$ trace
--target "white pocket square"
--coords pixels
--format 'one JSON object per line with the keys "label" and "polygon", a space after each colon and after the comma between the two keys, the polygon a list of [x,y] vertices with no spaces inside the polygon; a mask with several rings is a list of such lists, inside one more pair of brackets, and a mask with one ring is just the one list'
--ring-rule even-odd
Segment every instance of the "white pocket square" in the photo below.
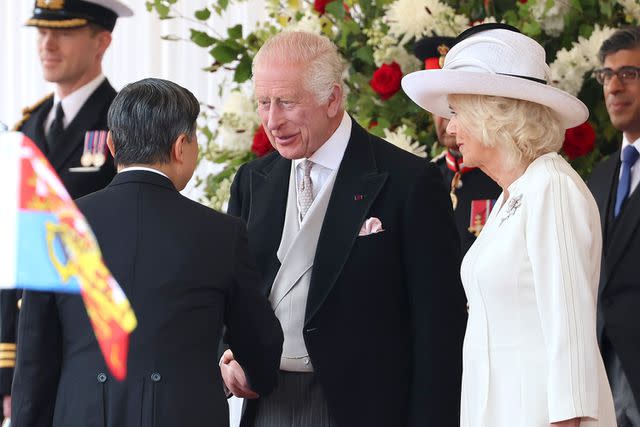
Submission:
{"label": "white pocket square", "polygon": [[384,231],[382,226],[382,222],[377,217],[371,217],[365,221],[360,230],[359,236],[366,236],[372,234],[378,233]]}

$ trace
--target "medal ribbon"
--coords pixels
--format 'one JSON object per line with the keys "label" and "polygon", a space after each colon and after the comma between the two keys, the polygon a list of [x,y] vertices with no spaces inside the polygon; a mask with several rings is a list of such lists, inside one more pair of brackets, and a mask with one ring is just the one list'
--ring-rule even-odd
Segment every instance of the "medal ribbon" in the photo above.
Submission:
{"label": "medal ribbon", "polygon": [[459,156],[456,156],[449,151],[447,151],[445,157],[446,163],[448,168],[453,172],[463,174],[472,170],[476,168],[470,167],[465,166],[463,161],[463,157]]}

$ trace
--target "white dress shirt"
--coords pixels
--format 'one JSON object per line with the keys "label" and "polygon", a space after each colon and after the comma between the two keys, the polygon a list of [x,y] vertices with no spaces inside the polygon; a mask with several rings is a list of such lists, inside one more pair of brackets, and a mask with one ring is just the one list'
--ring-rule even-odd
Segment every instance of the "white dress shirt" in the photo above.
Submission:
{"label": "white dress shirt", "polygon": [[153,172],[155,173],[163,176],[170,180],[171,180],[166,174],[158,170],[152,168],[146,167],[136,166],[132,166],[130,167],[126,167],[120,170],[118,173],[121,173],[131,171],[144,171]]}
{"label": "white dress shirt", "polygon": [[71,123],[90,96],[103,82],[105,78],[104,74],[101,74],[91,81],[65,97],[61,99],[57,91],[54,93],[54,103],[45,121],[44,125],[45,135],[55,117],[55,113],[58,103],[62,102],[62,108],[64,112],[63,127],[65,128]]}
{"label": "white dress shirt", "polygon": [[[310,172],[313,189],[314,201],[333,172],[337,172],[345,152],[351,134],[352,124],[352,120],[348,114],[344,112],[343,117],[339,126],[327,141],[311,156],[307,159],[314,163]],[[296,185],[299,186],[304,176],[303,163],[305,158],[294,160],[293,164],[296,169]]]}
{"label": "white dress shirt", "polygon": [[[640,182],[640,159],[631,167],[631,178],[629,192],[630,196],[636,188]],[[633,145],[640,154],[640,139],[636,139],[633,143],[630,142],[625,134],[623,134],[623,138],[621,150],[620,155],[620,159],[622,162],[622,153],[625,147],[629,145]],[[620,168],[620,172],[619,179],[622,173],[622,168]]]}

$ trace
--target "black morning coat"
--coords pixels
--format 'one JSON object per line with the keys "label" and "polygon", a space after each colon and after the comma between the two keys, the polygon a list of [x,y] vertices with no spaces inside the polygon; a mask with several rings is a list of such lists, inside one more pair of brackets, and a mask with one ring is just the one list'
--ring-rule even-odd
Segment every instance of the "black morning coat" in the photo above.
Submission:
{"label": "black morning coat", "polygon": [[139,324],[130,337],[127,379],[119,383],[108,371],[79,295],[25,292],[20,316],[18,357],[13,388],[12,427],[167,427],[228,426],[228,409],[218,364],[223,324],[227,327],[227,342],[246,372],[252,387],[260,394],[267,394],[275,385],[282,347],[282,330],[266,298],[261,295],[259,276],[249,252],[245,225],[242,221],[215,211],[180,195],[168,179],[154,172],[127,171],[117,175],[107,188],[77,200],[78,206],[89,222],[100,245],[106,264],[129,299]]}
{"label": "black morning coat", "polygon": [[[459,276],[460,249],[448,193],[436,166],[369,134],[354,121],[351,136],[337,175],[318,242],[307,301],[303,335],[316,374],[328,402],[330,412],[339,427],[459,426],[462,342],[466,321],[465,299]],[[287,199],[291,162],[276,152],[242,166],[234,180],[228,212],[247,221],[250,247],[263,277],[262,289],[267,296],[280,265],[276,254],[282,235]],[[358,237],[361,226],[371,216],[382,221],[384,232]],[[242,423],[251,427],[254,406],[249,400]]]}

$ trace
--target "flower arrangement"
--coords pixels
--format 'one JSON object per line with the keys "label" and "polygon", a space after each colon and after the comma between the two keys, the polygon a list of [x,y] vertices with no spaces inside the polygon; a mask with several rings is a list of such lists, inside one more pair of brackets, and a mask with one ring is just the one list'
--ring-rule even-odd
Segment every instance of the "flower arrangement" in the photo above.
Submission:
{"label": "flower arrangement", "polygon": [[239,25],[228,28],[225,35],[218,34],[210,23],[216,15],[223,17],[230,4],[245,0],[216,0],[207,7],[187,13],[180,10],[189,3],[183,0],[152,0],[146,2],[148,11],[157,13],[160,19],[184,19],[193,24],[188,38],[174,35],[165,36],[169,41],[187,40],[203,48],[203,54],[210,57],[212,64],[203,71],[210,73],[228,73],[233,82],[224,82],[219,91],[225,98],[222,106],[205,108],[199,125],[205,140],[201,161],[203,173],[196,174],[201,201],[217,209],[224,209],[233,176],[241,164],[271,151],[271,147],[257,116],[250,83],[252,58],[265,40],[280,31],[303,30],[325,35],[335,42],[346,63],[347,110],[359,123],[373,133],[419,156],[432,157],[443,149],[438,146],[430,115],[411,102],[399,88],[403,75],[424,67],[412,53],[416,41],[425,36],[454,36],[470,26],[483,22],[504,22],[517,27],[524,33],[539,41],[545,48],[551,71],[551,83],[581,98],[591,110],[588,123],[567,132],[563,153],[583,176],[587,176],[597,161],[617,148],[619,134],[610,124],[602,96],[602,89],[590,75],[598,65],[597,52],[602,42],[618,27],[640,22],[640,0],[607,0],[596,2],[589,0],[338,0],[265,0],[269,18],[250,31]]}

